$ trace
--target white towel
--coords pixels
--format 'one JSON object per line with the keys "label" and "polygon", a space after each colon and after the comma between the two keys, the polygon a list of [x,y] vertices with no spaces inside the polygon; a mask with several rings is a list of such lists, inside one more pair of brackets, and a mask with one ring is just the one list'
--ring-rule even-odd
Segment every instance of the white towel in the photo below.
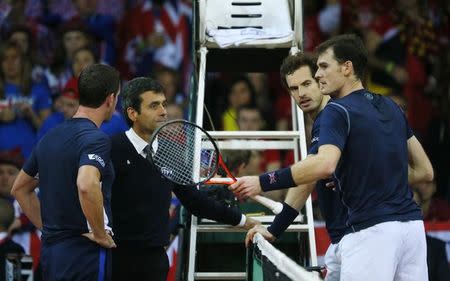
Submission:
{"label": "white towel", "polygon": [[280,31],[279,29],[269,28],[264,29],[252,28],[244,28],[242,29],[208,29],[206,33],[208,36],[212,37],[221,48],[225,48],[229,46],[233,45],[237,46],[241,44],[246,43],[253,41],[265,39],[275,39],[291,37],[293,33],[293,30]]}

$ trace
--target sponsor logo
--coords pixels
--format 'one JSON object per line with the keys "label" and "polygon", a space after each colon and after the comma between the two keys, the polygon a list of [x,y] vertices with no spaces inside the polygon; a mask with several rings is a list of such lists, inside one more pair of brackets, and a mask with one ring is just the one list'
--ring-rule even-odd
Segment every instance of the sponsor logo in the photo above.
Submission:
{"label": "sponsor logo", "polygon": [[91,160],[95,160],[96,161],[103,167],[105,167],[105,163],[103,159],[99,156],[95,154],[88,154],[88,158]]}
{"label": "sponsor logo", "polygon": [[171,178],[173,175],[173,171],[165,167],[162,167],[161,169],[161,173],[165,176],[169,178]]}
{"label": "sponsor logo", "polygon": [[317,136],[312,138],[311,143],[314,143],[319,141],[319,137]]}

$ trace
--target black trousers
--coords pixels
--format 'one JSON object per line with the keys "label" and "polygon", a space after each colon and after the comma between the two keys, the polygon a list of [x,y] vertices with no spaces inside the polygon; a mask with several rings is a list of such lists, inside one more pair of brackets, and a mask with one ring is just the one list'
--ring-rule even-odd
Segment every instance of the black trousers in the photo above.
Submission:
{"label": "black trousers", "polygon": [[169,267],[169,261],[164,247],[144,247],[136,245],[130,245],[127,243],[118,243],[117,248],[114,248],[112,252],[112,281],[126,281],[130,280],[149,281],[166,281]]}

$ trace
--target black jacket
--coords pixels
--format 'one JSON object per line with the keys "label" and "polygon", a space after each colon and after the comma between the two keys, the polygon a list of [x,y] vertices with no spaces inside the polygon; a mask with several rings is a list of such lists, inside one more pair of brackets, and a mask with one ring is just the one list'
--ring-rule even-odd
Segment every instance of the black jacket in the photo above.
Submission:
{"label": "black jacket", "polygon": [[115,171],[115,178],[112,190],[112,205],[114,238],[118,245],[122,242],[134,243],[138,245],[150,247],[165,246],[169,243],[169,209],[171,197],[172,190],[184,206],[195,215],[233,225],[237,225],[242,217],[240,211],[228,207],[209,198],[203,193],[192,187],[175,186],[172,182],[162,177],[150,163],[137,152],[125,133],[112,137],[112,151],[111,156]]}

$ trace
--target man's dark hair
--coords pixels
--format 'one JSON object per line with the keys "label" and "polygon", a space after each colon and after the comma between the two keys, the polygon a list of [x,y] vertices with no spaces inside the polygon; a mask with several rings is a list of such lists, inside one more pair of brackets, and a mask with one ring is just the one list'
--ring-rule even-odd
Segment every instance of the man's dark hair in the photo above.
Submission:
{"label": "man's dark hair", "polygon": [[347,61],[351,61],[352,62],[355,74],[358,79],[362,79],[366,70],[368,58],[368,53],[361,38],[354,34],[344,34],[332,38],[320,44],[316,49],[318,55],[320,55],[330,48],[333,50],[335,59],[341,64]]}
{"label": "man's dark hair", "polygon": [[11,203],[7,200],[3,198],[0,198],[0,231],[7,231],[13,222],[15,217],[14,216],[14,209]]}
{"label": "man's dark hair", "polygon": [[142,97],[141,96],[144,92],[151,91],[155,93],[159,93],[164,94],[164,87],[155,80],[151,78],[145,77],[139,77],[131,80],[124,86],[122,93],[122,105],[123,113],[130,128],[133,124],[132,119],[129,119],[127,112],[127,108],[131,107],[139,113],[142,101]]}
{"label": "man's dark hair", "polygon": [[101,64],[93,64],[83,69],[78,79],[79,99],[80,105],[92,108],[97,108],[102,105],[107,97],[111,94],[117,95],[120,87],[120,74],[116,69],[110,66]]}
{"label": "man's dark hair", "polygon": [[307,65],[310,69],[313,78],[317,70],[316,60],[313,56],[303,53],[298,53],[294,55],[290,55],[284,59],[282,64],[280,68],[280,74],[282,83],[284,87],[288,88],[287,82],[285,77],[292,74],[300,68]]}

